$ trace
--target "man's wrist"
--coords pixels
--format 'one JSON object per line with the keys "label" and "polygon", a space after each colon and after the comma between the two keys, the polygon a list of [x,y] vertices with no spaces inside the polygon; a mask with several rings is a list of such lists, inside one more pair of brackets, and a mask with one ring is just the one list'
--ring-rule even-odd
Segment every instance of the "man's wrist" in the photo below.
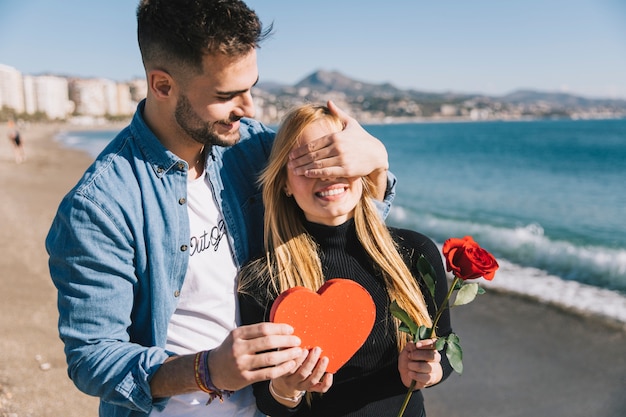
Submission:
{"label": "man's wrist", "polygon": [[195,379],[199,389],[209,395],[209,399],[207,405],[211,403],[215,398],[219,398],[220,402],[223,402],[223,396],[229,397],[234,391],[222,390],[216,387],[212,380],[209,367],[208,360],[211,350],[199,352],[194,356],[194,371]]}

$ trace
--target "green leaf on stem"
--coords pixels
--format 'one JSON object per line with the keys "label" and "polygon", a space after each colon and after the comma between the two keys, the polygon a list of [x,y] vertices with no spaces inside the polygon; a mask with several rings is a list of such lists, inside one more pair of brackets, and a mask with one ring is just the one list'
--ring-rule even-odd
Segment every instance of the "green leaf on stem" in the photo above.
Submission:
{"label": "green leaf on stem", "polygon": [[447,339],[448,338],[441,337],[437,339],[435,344],[435,348],[437,351],[441,351],[445,346]]}
{"label": "green leaf on stem", "polygon": [[476,283],[466,283],[462,285],[456,296],[453,306],[465,305],[473,301],[478,293],[479,285]]}
{"label": "green leaf on stem", "polygon": [[427,286],[431,296],[434,297],[435,295],[435,282],[433,277],[435,277],[436,273],[434,269],[428,260],[422,254],[418,260],[417,267],[420,274]]}
{"label": "green leaf on stem", "polygon": [[413,321],[406,311],[399,306],[395,300],[390,303],[390,311],[393,316],[400,320],[402,324],[399,328],[399,330],[408,333],[413,340],[418,333],[418,328],[417,324]]}
{"label": "green leaf on stem", "polygon": [[458,374],[462,374],[463,370],[463,364],[462,359],[463,355],[462,350],[459,339],[457,335],[452,333],[447,337],[446,344],[447,346],[446,355],[452,367]]}
{"label": "green leaf on stem", "polygon": [[407,333],[413,337],[412,333],[410,328],[403,324],[402,323],[399,327],[399,330],[402,332]]}
{"label": "green leaf on stem", "polygon": [[425,340],[430,338],[431,336],[431,328],[428,327],[424,325],[420,325],[418,329],[418,339],[417,337],[415,341],[420,340]]}

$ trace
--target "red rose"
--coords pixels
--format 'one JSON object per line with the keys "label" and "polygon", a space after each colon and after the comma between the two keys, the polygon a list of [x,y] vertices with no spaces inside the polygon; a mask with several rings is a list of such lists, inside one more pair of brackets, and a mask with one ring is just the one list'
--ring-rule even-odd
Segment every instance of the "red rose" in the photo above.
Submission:
{"label": "red rose", "polygon": [[442,251],[446,260],[447,270],[452,272],[457,277],[463,280],[473,279],[483,277],[488,280],[492,280],[499,266],[492,254],[482,248],[475,242],[471,236],[466,236],[462,239],[456,238],[450,238],[444,243]]}

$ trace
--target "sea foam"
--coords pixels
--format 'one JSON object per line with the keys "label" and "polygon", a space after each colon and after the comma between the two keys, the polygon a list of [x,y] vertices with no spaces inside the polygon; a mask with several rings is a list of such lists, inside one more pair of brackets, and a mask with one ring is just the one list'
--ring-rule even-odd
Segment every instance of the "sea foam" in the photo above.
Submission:
{"label": "sea foam", "polygon": [[432,215],[417,215],[395,204],[388,220],[390,225],[417,230],[429,236],[441,246],[442,241],[450,237],[461,237],[470,235],[483,247],[496,255],[500,268],[492,282],[481,280],[481,285],[523,295],[579,313],[597,315],[626,324],[626,250],[594,247],[581,247],[569,242],[551,240],[545,236],[541,225],[533,224],[512,228],[507,228],[469,222],[439,218]]}
{"label": "sea foam", "polygon": [[585,315],[596,315],[622,323],[626,326],[626,297],[618,292],[569,280],[564,280],[559,277],[551,275],[540,269],[531,267],[522,267],[503,259],[498,259],[500,267],[493,281],[480,280],[480,285],[486,288],[494,288],[531,297],[539,301],[555,305],[565,309]]}

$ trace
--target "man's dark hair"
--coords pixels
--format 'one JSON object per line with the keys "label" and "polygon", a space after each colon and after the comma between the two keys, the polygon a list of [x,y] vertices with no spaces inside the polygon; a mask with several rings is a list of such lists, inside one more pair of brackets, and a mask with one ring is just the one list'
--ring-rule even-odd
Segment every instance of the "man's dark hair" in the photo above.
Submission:
{"label": "man's dark hair", "polygon": [[256,13],[241,0],[141,0],[137,8],[138,40],[143,62],[146,69],[155,69],[172,70],[178,68],[201,72],[203,57],[207,54],[221,53],[226,55],[239,56],[246,54],[252,49],[260,47],[260,43],[272,32],[272,25],[264,30]]}

